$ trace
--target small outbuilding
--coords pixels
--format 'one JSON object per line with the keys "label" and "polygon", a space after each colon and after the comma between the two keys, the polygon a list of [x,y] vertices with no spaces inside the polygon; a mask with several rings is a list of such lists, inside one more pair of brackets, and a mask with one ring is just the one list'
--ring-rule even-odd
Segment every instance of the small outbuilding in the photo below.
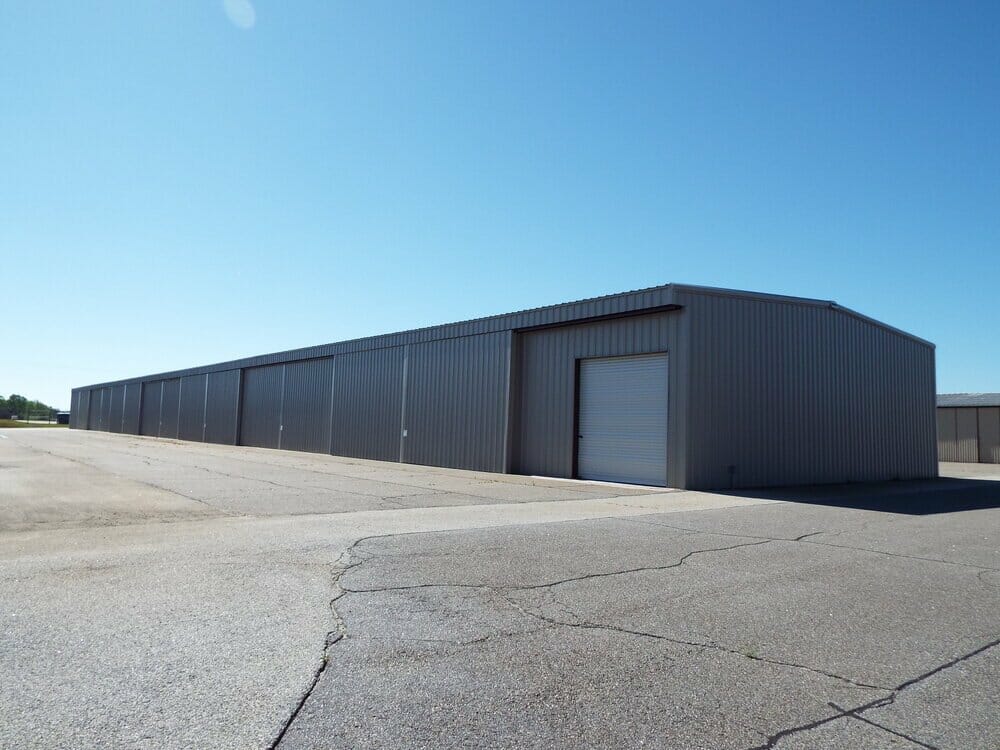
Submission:
{"label": "small outbuilding", "polygon": [[940,460],[954,462],[1000,463],[1000,393],[954,393],[939,395],[937,399],[938,445]]}
{"label": "small outbuilding", "polygon": [[933,477],[937,475],[934,345],[924,340],[829,301],[674,284],[484,318],[81,387],[72,391],[71,427],[176,439],[326,453],[342,456],[477,470],[691,488],[731,488]]}

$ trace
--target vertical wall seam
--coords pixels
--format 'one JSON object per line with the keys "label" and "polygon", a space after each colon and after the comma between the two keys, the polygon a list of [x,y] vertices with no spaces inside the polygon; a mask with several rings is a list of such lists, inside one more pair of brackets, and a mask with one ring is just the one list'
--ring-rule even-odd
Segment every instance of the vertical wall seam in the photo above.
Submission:
{"label": "vertical wall seam", "polygon": [[406,420],[406,411],[408,380],[408,367],[410,351],[410,346],[408,343],[404,348],[402,372],[401,400],[400,417],[399,446],[399,462],[403,464],[405,457],[405,440],[407,435]]}

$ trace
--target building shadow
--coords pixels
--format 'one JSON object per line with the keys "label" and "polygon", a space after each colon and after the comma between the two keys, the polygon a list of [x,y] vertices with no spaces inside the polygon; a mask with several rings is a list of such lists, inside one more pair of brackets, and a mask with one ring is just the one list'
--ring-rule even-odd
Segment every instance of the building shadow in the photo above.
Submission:
{"label": "building shadow", "polygon": [[833,485],[719,491],[719,494],[748,498],[766,499],[910,515],[928,515],[988,509],[1000,507],[1000,480],[941,477],[927,480],[911,480]]}

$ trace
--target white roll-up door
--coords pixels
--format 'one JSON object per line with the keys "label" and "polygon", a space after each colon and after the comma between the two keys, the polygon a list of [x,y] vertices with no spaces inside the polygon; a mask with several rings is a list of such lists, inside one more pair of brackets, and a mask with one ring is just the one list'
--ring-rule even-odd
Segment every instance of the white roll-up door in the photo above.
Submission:
{"label": "white roll-up door", "polygon": [[654,485],[667,485],[667,432],[668,374],[666,354],[580,360],[578,431],[577,440],[578,477],[588,479]]}

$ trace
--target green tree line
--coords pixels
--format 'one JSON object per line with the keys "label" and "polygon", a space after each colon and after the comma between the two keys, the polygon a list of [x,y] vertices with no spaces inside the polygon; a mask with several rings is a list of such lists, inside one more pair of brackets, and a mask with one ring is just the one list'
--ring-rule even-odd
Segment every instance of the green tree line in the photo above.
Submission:
{"label": "green tree line", "polygon": [[6,398],[0,395],[0,419],[10,418],[16,415],[22,419],[32,418],[37,419],[54,418],[57,410],[40,401],[32,400],[18,394],[12,394]]}

